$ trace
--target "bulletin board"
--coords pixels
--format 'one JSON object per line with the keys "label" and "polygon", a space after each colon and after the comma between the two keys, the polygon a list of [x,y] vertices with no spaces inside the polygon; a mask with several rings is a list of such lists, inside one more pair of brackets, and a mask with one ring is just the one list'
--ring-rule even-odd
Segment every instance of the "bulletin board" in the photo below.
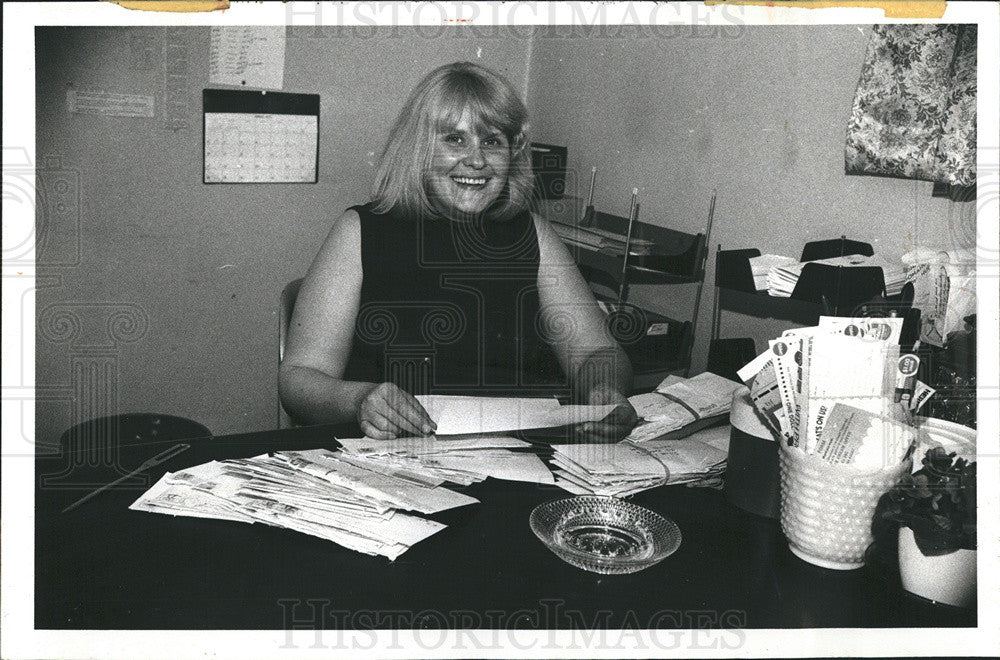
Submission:
{"label": "bulletin board", "polygon": [[203,182],[207,184],[228,183],[316,183],[318,179],[319,125],[320,95],[241,90],[203,89],[204,162]]}

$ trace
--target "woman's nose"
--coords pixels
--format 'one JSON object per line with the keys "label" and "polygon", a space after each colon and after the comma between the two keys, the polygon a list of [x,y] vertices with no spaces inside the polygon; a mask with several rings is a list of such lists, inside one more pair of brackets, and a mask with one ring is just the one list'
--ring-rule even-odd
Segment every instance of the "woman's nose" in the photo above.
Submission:
{"label": "woman's nose", "polygon": [[474,141],[470,145],[464,159],[466,164],[477,169],[481,168],[485,166],[485,157],[481,146],[478,141]]}

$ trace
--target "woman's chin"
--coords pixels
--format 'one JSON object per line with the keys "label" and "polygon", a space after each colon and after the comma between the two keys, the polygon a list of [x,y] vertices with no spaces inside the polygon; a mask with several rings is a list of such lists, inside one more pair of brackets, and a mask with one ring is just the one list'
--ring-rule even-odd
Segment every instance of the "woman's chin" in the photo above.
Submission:
{"label": "woman's chin", "polygon": [[460,219],[464,217],[474,217],[479,216],[488,210],[495,200],[460,200],[456,202],[443,204],[441,207],[445,214],[456,219]]}

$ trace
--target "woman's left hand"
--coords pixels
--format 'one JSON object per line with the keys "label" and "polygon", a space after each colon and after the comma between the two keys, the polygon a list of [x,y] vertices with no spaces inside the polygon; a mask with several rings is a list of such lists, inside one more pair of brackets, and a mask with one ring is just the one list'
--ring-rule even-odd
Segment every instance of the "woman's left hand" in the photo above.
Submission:
{"label": "woman's left hand", "polygon": [[589,392],[587,399],[587,405],[602,405],[615,404],[616,406],[606,417],[597,422],[589,422],[579,425],[575,430],[575,435],[578,442],[585,443],[613,443],[619,441],[628,435],[638,422],[638,415],[624,394],[611,387],[599,387]]}

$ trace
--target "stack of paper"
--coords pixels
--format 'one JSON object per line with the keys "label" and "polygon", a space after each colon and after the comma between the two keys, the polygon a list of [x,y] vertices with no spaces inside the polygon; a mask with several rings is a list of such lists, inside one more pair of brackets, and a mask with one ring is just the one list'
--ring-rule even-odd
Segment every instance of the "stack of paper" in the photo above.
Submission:
{"label": "stack of paper", "polygon": [[718,486],[727,464],[729,428],[707,430],[687,438],[672,440],[653,440],[640,444],[629,441],[608,445],[554,445],[553,461],[557,485],[574,494],[592,494],[622,497],[661,485],[687,484],[705,486]]}
{"label": "stack of paper", "polygon": [[435,438],[408,438],[386,441],[367,439],[340,439],[345,452],[340,458],[375,471],[399,472],[437,486],[446,481],[467,485],[491,477],[499,479],[537,483],[553,483],[553,476],[538,456],[532,453],[510,451],[530,447],[529,443],[510,437],[461,435]]}
{"label": "stack of paper", "polygon": [[830,461],[874,468],[903,460],[915,435],[908,425],[912,407],[904,402],[913,395],[918,358],[912,355],[900,356],[898,342],[903,320],[899,318],[861,318],[821,317],[818,326],[786,331],[781,337],[769,342],[769,349],[739,370],[739,375],[749,386],[751,400],[776,436],[808,453],[816,453]]}
{"label": "stack of paper", "polygon": [[414,544],[444,528],[443,524],[403,512],[408,511],[429,514],[477,502],[475,498],[438,487],[390,470],[371,470],[346,458],[343,453],[319,449],[306,451],[290,451],[250,458],[212,462],[174,473],[168,473],[132,505],[131,509],[165,514],[254,522],[287,528],[326,539],[353,550],[394,559]]}
{"label": "stack of paper", "polygon": [[709,372],[705,372],[689,379],[669,375],[657,388],[655,392],[633,396],[628,399],[642,420],[626,439],[637,442],[645,442],[679,429],[695,421],[729,412],[734,392],[740,388],[740,384]]}
{"label": "stack of paper", "polygon": [[[624,235],[594,227],[582,227],[556,222],[550,222],[553,228],[563,241],[569,244],[623,255],[628,237]],[[635,255],[649,255],[655,246],[653,241],[633,237],[630,244],[630,254]]]}
{"label": "stack of paper", "polygon": [[902,263],[892,264],[882,258],[859,255],[849,255],[845,256],[817,260],[809,262],[798,262],[772,267],[768,272],[766,280],[768,293],[773,296],[780,297],[790,297],[800,276],[805,263],[813,263],[844,267],[859,266],[878,266],[882,268],[887,295],[892,296],[900,293],[905,282],[905,272]]}
{"label": "stack of paper", "polygon": [[795,258],[778,255],[765,254],[747,259],[750,265],[755,287],[757,291],[767,290],[768,275],[772,269],[797,263]]}
{"label": "stack of paper", "polygon": [[667,483],[668,473],[666,466],[649,452],[633,443],[625,441],[617,444],[579,444],[553,445],[554,453],[552,461],[555,466],[556,484],[575,494],[589,494],[625,496]]}
{"label": "stack of paper", "polygon": [[887,296],[892,296],[899,295],[907,281],[905,265],[900,264],[886,264],[882,264],[884,282]]}

